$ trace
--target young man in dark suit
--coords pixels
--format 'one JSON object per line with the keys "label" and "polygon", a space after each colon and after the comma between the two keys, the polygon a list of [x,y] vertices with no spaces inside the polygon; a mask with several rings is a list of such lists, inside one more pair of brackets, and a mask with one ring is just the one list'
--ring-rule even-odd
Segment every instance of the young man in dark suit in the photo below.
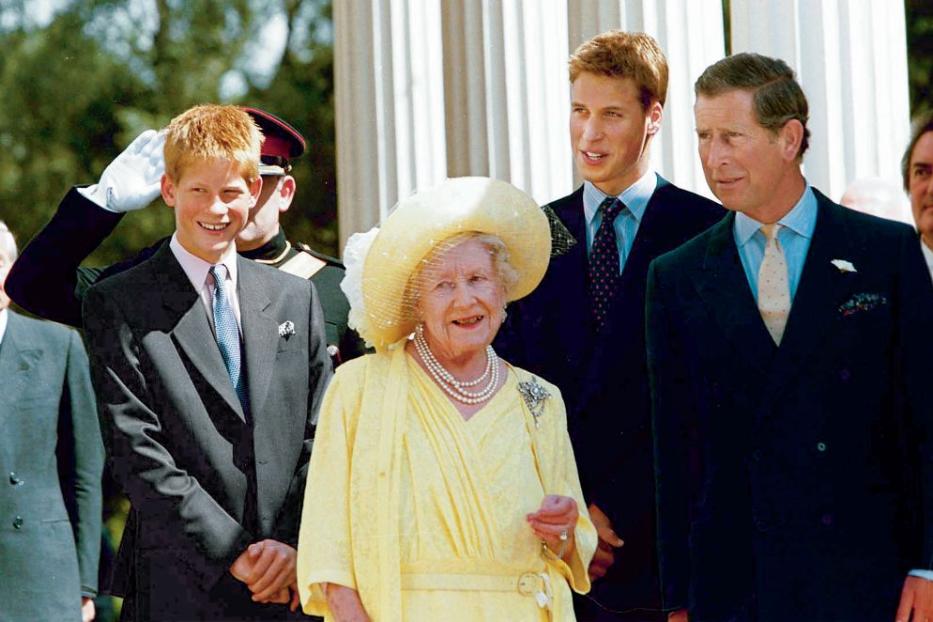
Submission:
{"label": "young man in dark suit", "polygon": [[25,317],[10,310],[4,287],[5,277],[16,257],[16,242],[4,223],[0,224],[0,420],[0,542],[0,620],[54,620],[90,622],[95,616],[94,597],[97,591],[101,530],[101,477],[104,455],[86,355],[78,333],[59,325]]}
{"label": "young man in dark suit", "polygon": [[[66,194],[52,218],[24,249],[9,278],[10,297],[25,309],[44,318],[80,327],[81,302],[86,291],[97,281],[124,270],[149,257],[166,240],[161,240],[128,260],[103,268],[81,266],[82,262],[111,234],[127,212],[143,209],[159,196],[161,177],[164,171],[163,148],[164,136],[154,130],[148,130],[140,135],[106,168],[97,184],[75,187]],[[360,356],[365,348],[359,336],[347,326],[348,302],[339,285],[345,271],[339,261],[310,249],[305,243],[289,241],[279,220],[290,207],[298,189],[295,178],[291,176],[292,162],[304,153],[306,144],[300,133],[287,122],[262,109],[243,107],[264,133],[259,171],[263,181],[262,191],[248,218],[248,223],[237,237],[237,249],[242,256],[312,281],[319,294],[324,314],[329,351],[335,364]]]}
{"label": "young man in dark suit", "polygon": [[147,620],[283,620],[296,605],[295,554],[302,497],[313,434],[312,422],[331,372],[319,302],[312,283],[237,256],[235,242],[260,194],[259,157],[261,133],[247,113],[233,106],[198,106],[175,118],[166,130],[165,171],[161,181],[162,198],[175,211],[176,233],[147,260],[90,288],[84,300],[84,323],[90,343],[110,467],[134,506],[115,575],[124,577],[124,617]]}
{"label": "young man in dark suit", "polygon": [[680,245],[721,218],[724,212],[716,203],[676,187],[650,169],[650,146],[660,128],[667,89],[668,67],[658,43],[647,34],[612,31],[600,35],[580,45],[570,58],[571,104],[570,132],[576,166],[586,182],[572,194],[549,204],[561,223],[554,223],[555,238],[571,234],[575,242],[565,254],[553,258],[543,282],[530,296],[512,305],[495,347],[508,359],[558,385],[567,403],[569,427],[591,516],[600,533],[600,547],[589,570],[595,580],[590,597],[577,599],[576,609],[579,620],[654,620],[661,619],[655,547],[652,448],[644,338],[644,290],[648,264],[655,257]]}
{"label": "young man in dark suit", "polygon": [[808,184],[799,167],[809,141],[807,100],[785,62],[755,54],[737,54],[709,66],[697,81],[695,112],[700,156],[708,185],[731,213],[721,223],[651,264],[648,280],[648,347],[656,446],[660,567],[665,604],[680,619],[739,622],[921,620],[933,618],[933,402],[929,398],[929,352],[933,350],[933,292],[914,233],[909,226],[857,213],[832,202]]}

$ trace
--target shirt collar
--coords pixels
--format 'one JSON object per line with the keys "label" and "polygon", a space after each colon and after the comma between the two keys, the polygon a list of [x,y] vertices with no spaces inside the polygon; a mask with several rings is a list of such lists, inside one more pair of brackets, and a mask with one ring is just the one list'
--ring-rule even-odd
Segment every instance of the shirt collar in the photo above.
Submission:
{"label": "shirt collar", "polygon": [[[210,268],[214,265],[194,255],[185,249],[177,239],[177,234],[173,234],[170,243],[170,249],[178,261],[189,280],[197,292],[201,292],[206,282]],[[224,265],[227,269],[228,277],[236,292],[237,278],[236,248],[232,245],[218,263]]]}
{"label": "shirt collar", "polygon": [[7,308],[2,308],[4,309],[0,309],[0,343],[2,343],[4,338],[8,322],[8,312]]}
{"label": "shirt collar", "polygon": [[[618,197],[626,207],[639,224],[649,202],[657,186],[657,176],[653,169],[649,170],[633,184],[621,193]],[[583,193],[584,212],[588,226],[592,223],[603,201],[610,196],[601,191],[589,181],[585,181]]]}
{"label": "shirt collar", "polygon": [[933,276],[933,250],[924,243],[921,238],[920,244],[927,266]]}
{"label": "shirt collar", "polygon": [[[808,183],[802,195],[794,207],[777,222],[784,227],[807,239],[811,239],[815,227],[818,208],[816,198]],[[760,230],[762,223],[741,212],[736,214],[734,228],[739,246],[743,246]]]}

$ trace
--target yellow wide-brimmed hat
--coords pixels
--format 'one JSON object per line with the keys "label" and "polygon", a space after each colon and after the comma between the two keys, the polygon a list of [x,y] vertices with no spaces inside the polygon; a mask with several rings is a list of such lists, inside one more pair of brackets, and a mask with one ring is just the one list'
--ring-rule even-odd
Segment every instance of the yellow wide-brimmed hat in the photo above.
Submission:
{"label": "yellow wide-brimmed hat", "polygon": [[481,177],[450,178],[435,187],[420,191],[400,201],[383,223],[366,255],[362,272],[362,314],[358,314],[358,330],[367,342],[381,350],[407,336],[414,330],[417,320],[403,304],[409,282],[422,260],[444,241],[459,234],[472,232],[495,235],[505,244],[510,262],[517,274],[517,281],[505,292],[508,302],[528,295],[543,278],[551,254],[551,236],[547,217],[533,199],[507,182]]}

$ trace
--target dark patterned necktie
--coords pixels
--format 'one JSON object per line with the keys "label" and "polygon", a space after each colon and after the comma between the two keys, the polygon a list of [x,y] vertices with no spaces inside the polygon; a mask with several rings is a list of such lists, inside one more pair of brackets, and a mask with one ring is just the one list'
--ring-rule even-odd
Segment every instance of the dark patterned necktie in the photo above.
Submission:
{"label": "dark patterned necktie", "polygon": [[241,345],[239,330],[235,315],[226,294],[226,267],[220,264],[211,267],[209,271],[214,281],[211,299],[217,343],[227,370],[231,383],[235,390],[246,416],[249,417],[249,402],[247,392],[245,373],[243,369]]}
{"label": "dark patterned necktie", "polygon": [[616,198],[608,198],[598,207],[603,218],[594,238],[589,259],[589,290],[597,333],[603,327],[613,295],[615,294],[620,277],[620,260],[614,227],[614,221],[626,206]]}

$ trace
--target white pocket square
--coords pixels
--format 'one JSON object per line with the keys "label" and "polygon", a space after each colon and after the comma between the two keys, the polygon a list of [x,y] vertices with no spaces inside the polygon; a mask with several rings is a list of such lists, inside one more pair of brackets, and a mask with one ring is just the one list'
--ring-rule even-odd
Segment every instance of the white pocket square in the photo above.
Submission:
{"label": "white pocket square", "polygon": [[850,261],[841,259],[834,259],[830,262],[841,272],[847,272],[856,273],[857,271],[854,265]]}
{"label": "white pocket square", "polygon": [[279,325],[278,330],[279,336],[287,338],[295,334],[295,329],[294,325],[292,321],[285,321]]}

